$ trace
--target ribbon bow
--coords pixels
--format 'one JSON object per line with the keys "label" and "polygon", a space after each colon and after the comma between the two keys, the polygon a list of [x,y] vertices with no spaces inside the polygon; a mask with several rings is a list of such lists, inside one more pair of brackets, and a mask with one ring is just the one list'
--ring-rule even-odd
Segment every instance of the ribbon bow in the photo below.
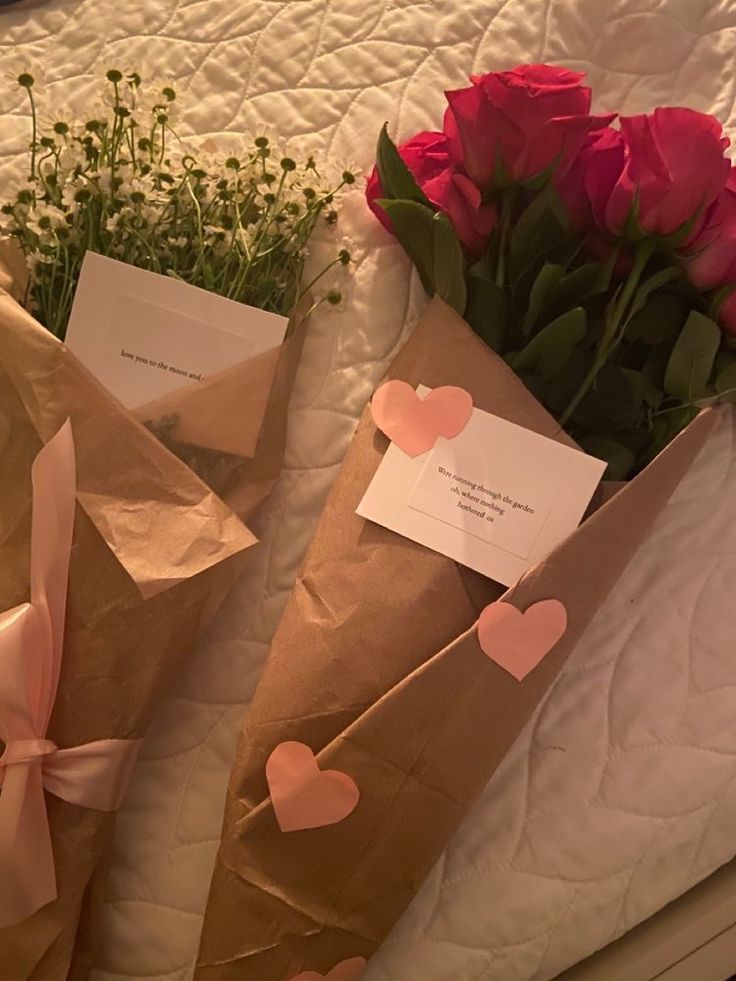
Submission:
{"label": "ribbon bow", "polygon": [[76,490],[75,457],[71,426],[68,420],[37,456],[32,467],[33,498],[30,575],[30,601],[0,615],[0,739],[6,745],[0,761],[0,928],[22,921],[58,896],[44,789],[78,806],[108,811],[118,808],[141,740],[103,740],[68,749],[59,749],[46,735],[57,692],[62,658],[69,562],[72,543]]}

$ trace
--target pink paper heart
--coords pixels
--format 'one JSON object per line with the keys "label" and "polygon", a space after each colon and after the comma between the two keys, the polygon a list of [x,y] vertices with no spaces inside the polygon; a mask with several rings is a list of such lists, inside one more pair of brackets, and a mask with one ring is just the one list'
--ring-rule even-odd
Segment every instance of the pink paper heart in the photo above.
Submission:
{"label": "pink paper heart", "polygon": [[523,613],[510,604],[502,601],[495,602],[485,607],[479,618],[477,629],[480,647],[487,656],[519,681],[535,668],[546,654],[550,651],[565,633],[567,622],[566,608],[559,600],[551,599],[535,603]]}
{"label": "pink paper heart", "polygon": [[301,973],[292,979],[292,981],[356,981],[363,973],[367,965],[367,961],[362,957],[355,957],[341,962],[334,967],[327,975],[323,975],[315,971],[306,971]]}
{"label": "pink paper heart", "polygon": [[406,381],[390,380],[378,388],[373,397],[371,404],[372,417],[377,427],[408,455],[413,458],[420,455],[433,447],[440,436],[450,440],[464,429],[472,414],[473,404],[471,395],[463,389],[455,386],[443,386],[430,391],[423,400]]}
{"label": "pink paper heart", "polygon": [[277,821],[281,830],[287,832],[316,828],[335,824],[346,818],[357,806],[360,794],[355,782],[346,774],[336,770],[321,771],[311,749],[304,744],[294,741],[280,743],[273,751],[266,764],[266,776]]}

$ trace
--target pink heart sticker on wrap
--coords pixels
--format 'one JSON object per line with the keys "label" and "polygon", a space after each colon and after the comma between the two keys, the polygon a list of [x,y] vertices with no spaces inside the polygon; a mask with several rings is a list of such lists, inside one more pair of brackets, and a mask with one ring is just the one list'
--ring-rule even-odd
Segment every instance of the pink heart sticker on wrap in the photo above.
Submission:
{"label": "pink heart sticker on wrap", "polygon": [[523,613],[510,604],[500,601],[488,605],[481,613],[478,621],[477,630],[480,647],[487,656],[519,681],[535,668],[546,654],[552,649],[564,634],[567,626],[567,616],[565,606],[558,600],[550,599],[535,603]]}
{"label": "pink heart sticker on wrap", "polygon": [[335,824],[346,818],[357,806],[360,794],[355,782],[346,774],[336,770],[321,771],[311,749],[304,744],[294,741],[280,743],[273,751],[266,764],[266,776],[277,821],[281,830],[287,832],[317,828]]}
{"label": "pink heart sticker on wrap", "polygon": [[404,452],[412,458],[421,455],[433,447],[439,437],[450,439],[458,435],[466,426],[472,414],[473,402],[471,395],[462,388],[454,386],[443,386],[432,390],[422,400],[407,382],[399,380],[390,380],[379,387],[374,394],[371,404],[372,417],[377,427]]}
{"label": "pink heart sticker on wrap", "polygon": [[323,975],[315,971],[307,971],[303,972],[290,980],[293,981],[356,981],[364,972],[368,962],[362,957],[355,957],[341,962],[334,967],[327,975]]}

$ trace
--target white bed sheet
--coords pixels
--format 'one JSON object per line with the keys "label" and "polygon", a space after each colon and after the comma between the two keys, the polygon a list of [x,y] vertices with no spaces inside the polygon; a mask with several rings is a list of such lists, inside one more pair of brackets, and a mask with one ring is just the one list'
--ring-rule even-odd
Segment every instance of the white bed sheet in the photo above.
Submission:
{"label": "white bed sheet", "polygon": [[[365,981],[503,981],[547,979],[641,920],[736,853],[736,672],[731,636],[736,535],[732,427],[728,418],[600,615],[562,676],[386,945],[369,967]],[[686,104],[716,112],[727,125],[734,125],[736,8],[726,0],[290,0],[29,0],[0,12],[0,68],[15,55],[42,63],[50,90],[59,104],[81,106],[97,92],[93,78],[115,64],[170,76],[187,83],[185,129],[237,145],[242,133],[267,128],[336,160],[370,166],[377,129],[386,118],[400,138],[441,123],[443,89],[463,85],[466,74],[541,59],[588,70],[599,109],[644,110],[661,103]],[[367,213],[358,194],[346,207],[341,229],[356,260],[345,308],[316,313],[291,406],[287,468],[254,528],[262,539],[257,555],[157,714],[121,812],[94,981],[189,979],[220,828],[221,810],[234,742],[293,579],[361,409],[424,302],[401,253]],[[0,187],[20,173],[20,151],[29,127],[23,102],[5,78],[0,82]]]}

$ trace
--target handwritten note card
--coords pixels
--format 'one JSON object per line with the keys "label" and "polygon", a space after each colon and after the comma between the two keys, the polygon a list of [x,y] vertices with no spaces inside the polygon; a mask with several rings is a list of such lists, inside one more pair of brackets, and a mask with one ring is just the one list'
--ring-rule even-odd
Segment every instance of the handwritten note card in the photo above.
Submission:
{"label": "handwritten note card", "polygon": [[[440,438],[431,451],[413,459],[391,443],[356,513],[452,558],[504,584],[511,585],[577,527],[607,464],[569,447],[475,408],[470,420],[462,432],[451,440]],[[423,385],[416,389],[421,397],[430,390]]]}
{"label": "handwritten note card", "polygon": [[288,319],[219,296],[167,276],[142,270],[88,251],[84,259],[66,339],[71,350],[117,399],[129,408],[135,408],[271,348],[282,343]]}

